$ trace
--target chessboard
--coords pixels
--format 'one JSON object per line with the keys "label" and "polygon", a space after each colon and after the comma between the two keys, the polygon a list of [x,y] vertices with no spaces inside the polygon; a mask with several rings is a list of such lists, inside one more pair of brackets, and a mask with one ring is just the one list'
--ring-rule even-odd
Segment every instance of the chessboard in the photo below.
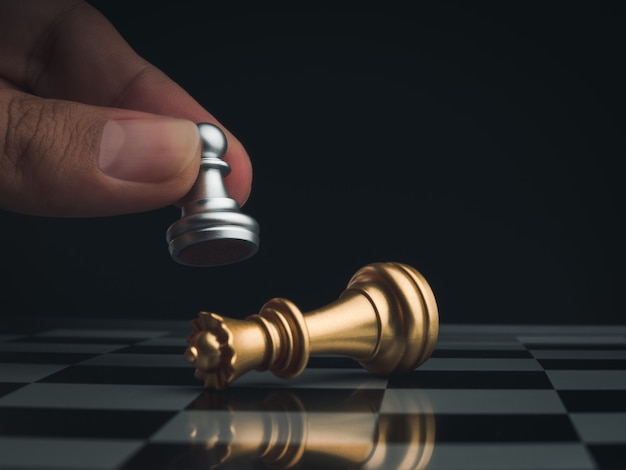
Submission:
{"label": "chessboard", "polygon": [[308,468],[453,469],[538,469],[626,469],[626,327],[550,326],[441,325],[439,339],[432,357],[414,372],[388,378],[372,376],[349,358],[312,357],[306,370],[295,379],[283,380],[267,372],[250,371],[222,391],[205,390],[194,376],[194,368],[183,358],[190,323],[173,321],[4,318],[0,328],[0,469],[218,469]]}

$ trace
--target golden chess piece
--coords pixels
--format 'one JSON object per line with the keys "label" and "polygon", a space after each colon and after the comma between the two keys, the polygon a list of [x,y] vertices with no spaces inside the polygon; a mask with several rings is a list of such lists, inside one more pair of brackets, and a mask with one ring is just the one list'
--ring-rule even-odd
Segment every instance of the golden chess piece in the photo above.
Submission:
{"label": "golden chess piece", "polygon": [[290,300],[275,298],[266,303],[259,313],[242,320],[226,318],[214,313],[202,312],[191,322],[193,330],[187,338],[189,344],[184,356],[196,367],[195,376],[204,382],[206,388],[223,389],[249,370],[269,370],[278,377],[288,379],[299,375],[306,367],[310,355],[322,354],[350,356],[372,374],[384,376],[414,370],[429,358],[435,346],[439,327],[437,306],[433,292],[424,277],[412,267],[398,263],[374,263],[361,268],[352,278],[339,299],[328,305],[304,314]]}

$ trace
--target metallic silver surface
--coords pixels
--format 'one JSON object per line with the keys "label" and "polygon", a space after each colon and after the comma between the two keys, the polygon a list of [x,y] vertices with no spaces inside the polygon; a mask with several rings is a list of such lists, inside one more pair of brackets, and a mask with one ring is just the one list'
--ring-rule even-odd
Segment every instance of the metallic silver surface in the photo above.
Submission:
{"label": "metallic silver surface", "polygon": [[252,256],[259,249],[259,225],[253,218],[242,213],[237,202],[229,196],[225,188],[223,178],[230,173],[230,166],[223,159],[227,146],[227,140],[223,132],[217,127],[208,123],[198,124],[202,146],[200,171],[196,181],[186,198],[187,202],[183,205],[180,219],[169,227],[166,234],[170,254],[176,262],[191,266],[215,266],[234,263]]}

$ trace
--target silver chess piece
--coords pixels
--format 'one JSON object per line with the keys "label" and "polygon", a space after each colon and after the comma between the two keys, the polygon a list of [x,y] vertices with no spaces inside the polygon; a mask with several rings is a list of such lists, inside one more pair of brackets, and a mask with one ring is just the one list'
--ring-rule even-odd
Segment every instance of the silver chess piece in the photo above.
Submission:
{"label": "silver chess piece", "polygon": [[237,202],[229,196],[225,188],[223,178],[230,173],[231,169],[228,163],[223,159],[227,146],[227,138],[217,126],[207,123],[198,123],[201,142],[201,161],[199,174],[194,185],[186,197],[181,213],[181,218],[169,227],[166,234],[170,254],[176,262],[191,266],[215,266],[233,263],[248,258],[257,252],[259,244],[259,225],[253,218],[242,213]]}

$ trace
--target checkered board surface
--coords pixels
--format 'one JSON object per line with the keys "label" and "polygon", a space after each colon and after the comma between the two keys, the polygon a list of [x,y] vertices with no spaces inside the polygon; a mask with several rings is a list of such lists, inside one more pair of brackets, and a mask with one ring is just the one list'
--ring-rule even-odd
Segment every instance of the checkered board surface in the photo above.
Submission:
{"label": "checkered board surface", "polygon": [[273,468],[293,464],[292,468],[318,468],[539,469],[626,469],[626,327],[532,327],[443,325],[434,355],[417,371],[390,379],[371,376],[348,359],[327,357],[313,358],[303,374],[287,382],[266,372],[249,372],[222,392],[205,391],[193,375],[193,368],[184,359],[185,337],[190,330],[188,322],[24,319],[17,321],[2,320],[0,331],[0,469],[82,469]]}

